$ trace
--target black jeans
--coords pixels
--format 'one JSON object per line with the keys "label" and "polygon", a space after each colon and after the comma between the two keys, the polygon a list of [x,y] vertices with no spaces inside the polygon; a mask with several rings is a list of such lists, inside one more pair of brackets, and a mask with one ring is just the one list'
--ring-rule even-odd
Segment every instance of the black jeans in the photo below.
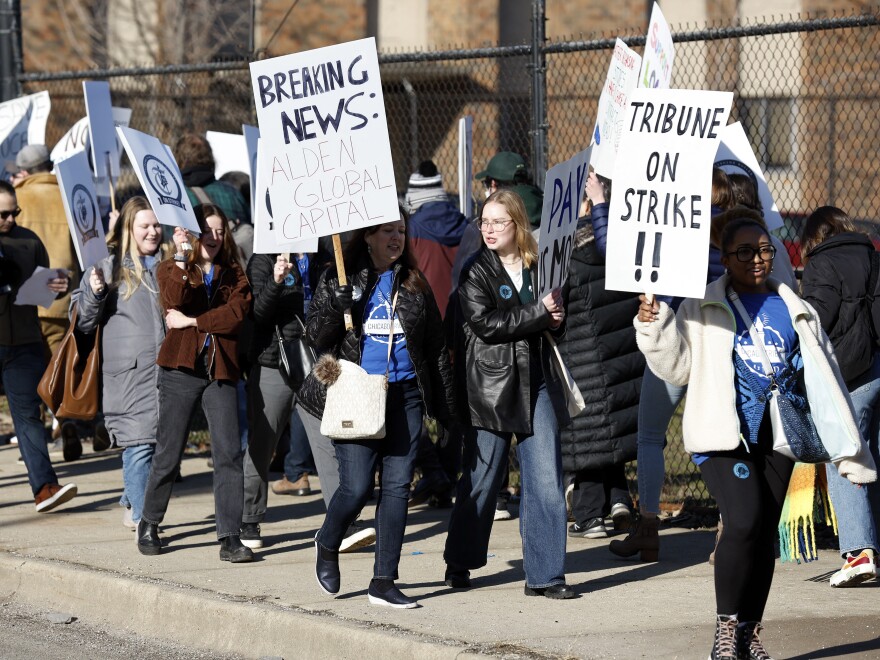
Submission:
{"label": "black jeans", "polygon": [[149,523],[160,524],[165,516],[180,462],[182,458],[188,436],[191,416],[200,399],[208,423],[214,464],[213,481],[216,526],[218,539],[240,534],[243,503],[243,453],[239,434],[236,384],[229,381],[209,380],[202,365],[197,371],[170,369],[161,369],[159,376],[159,423],[156,448],[146,489],[142,519]]}
{"label": "black jeans", "polygon": [[586,469],[575,473],[573,482],[575,486],[572,502],[572,511],[574,519],[580,526],[595,518],[607,515],[614,504],[623,503],[632,508],[632,503],[629,493],[625,473],[625,464],[621,463],[598,469]]}
{"label": "black jeans", "polygon": [[772,451],[772,430],[766,414],[759,429],[759,445],[750,444],[748,452],[742,444],[734,451],[714,453],[700,465],[702,476],[719,507],[724,526],[715,554],[715,579],[717,614],[738,614],[739,621],[761,621],[771,585],[775,563],[774,545],[780,516],[794,464],[792,460]]}

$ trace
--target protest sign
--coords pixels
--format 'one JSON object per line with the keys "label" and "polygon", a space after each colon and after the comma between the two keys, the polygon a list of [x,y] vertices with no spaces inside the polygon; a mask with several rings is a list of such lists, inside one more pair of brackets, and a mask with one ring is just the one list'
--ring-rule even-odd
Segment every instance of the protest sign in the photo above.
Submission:
{"label": "protest sign", "polygon": [[272,207],[268,187],[265,179],[269,178],[268,174],[271,170],[271,163],[262,147],[262,139],[257,138],[256,143],[257,147],[256,176],[256,190],[261,192],[253,199],[255,203],[253,209],[254,241],[253,250],[254,254],[272,254],[296,252],[312,253],[318,250],[318,238],[310,238],[302,241],[279,243],[277,239],[281,233],[275,233]]}
{"label": "protest sign", "polygon": [[588,174],[592,148],[588,148],[567,161],[555,166],[548,171],[545,178],[544,193],[539,239],[539,286],[537,298],[541,298],[554,289],[563,285],[567,281],[569,266],[581,203],[584,195],[584,187]]}
{"label": "protest sign", "polygon": [[96,181],[109,183],[111,190],[113,182],[118,179],[120,155],[113,117],[109,83],[105,81],[83,81],[83,90],[88,121],[93,165]]}
{"label": "protest sign", "polygon": [[393,168],[375,41],[370,38],[250,63],[257,115],[269,170],[267,174],[276,226],[285,242],[328,235],[396,220],[399,215]]}
{"label": "protest sign", "polygon": [[217,179],[230,171],[249,172],[249,164],[246,143],[243,135],[218,132],[214,131],[206,131],[206,138],[210,145],[213,153],[215,164],[214,174]]}
{"label": "protest sign", "polygon": [[459,208],[468,220],[473,219],[474,205],[472,190],[473,169],[472,165],[473,133],[473,117],[469,115],[459,119],[459,144],[458,159],[459,167],[458,171],[459,179]]}
{"label": "protest sign", "polygon": [[169,148],[153,136],[125,127],[118,127],[117,131],[131,163],[157,217],[161,225],[180,226],[198,235],[201,231],[189,201],[179,168]]}
{"label": "protest sign", "polygon": [[55,164],[56,175],[60,189],[71,235],[82,271],[108,256],[108,252],[95,189],[86,151],[78,151],[70,157]]}
{"label": "protest sign", "polygon": [[8,101],[0,104],[0,165],[13,161],[20,150],[28,144],[45,144],[45,131],[51,104],[48,91],[44,91]]}
{"label": "protest sign", "polygon": [[[88,117],[84,117],[73,125],[57,143],[52,150],[50,156],[53,163],[66,159],[78,151],[90,149],[89,128]],[[113,122],[115,126],[129,126],[132,110],[128,108],[112,107]],[[116,167],[118,168],[123,148],[114,130],[114,138],[117,142],[117,154]]]}
{"label": "protest sign", "polygon": [[606,288],[611,290],[643,292],[702,299],[705,293],[711,213],[712,163],[728,118],[733,96],[730,92],[640,88],[633,92],[619,149],[627,158],[619,158],[615,165],[609,213],[606,264]]}
{"label": "protest sign", "polygon": [[593,168],[598,174],[608,178],[612,176],[614,163],[617,153],[628,101],[630,95],[637,85],[641,61],[641,57],[618,38],[614,49],[603,89],[601,93],[598,105],[597,119],[592,138],[593,149],[590,161]]}
{"label": "protest sign", "polygon": [[743,174],[749,177],[756,189],[768,229],[773,230],[782,227],[784,222],[750,143],[740,122],[734,122],[725,127],[721,133],[721,140],[715,159],[715,165],[729,174]]}
{"label": "protest sign", "polygon": [[653,5],[639,77],[639,87],[668,89],[671,85],[672,71],[674,59],[674,47],[671,32],[659,5],[655,1]]}
{"label": "protest sign", "polygon": [[251,216],[255,216],[255,192],[256,188],[258,141],[260,136],[259,128],[252,125],[242,124],[242,131],[245,139],[248,161],[248,171],[250,178],[251,200]]}

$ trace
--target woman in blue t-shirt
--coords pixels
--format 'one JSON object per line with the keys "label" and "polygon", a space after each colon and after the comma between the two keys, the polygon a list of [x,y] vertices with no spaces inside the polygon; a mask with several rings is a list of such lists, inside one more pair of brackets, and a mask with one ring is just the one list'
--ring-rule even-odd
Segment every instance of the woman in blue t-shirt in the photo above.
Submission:
{"label": "woman in blue t-shirt", "polygon": [[[417,268],[406,237],[407,214],[401,208],[399,220],[357,231],[349,242],[344,255],[350,284],[340,287],[335,268],[328,270],[319,282],[310,306],[305,336],[318,352],[357,363],[370,374],[388,374],[385,433],[383,440],[334,441],[339,467],[339,486],[329,504],[324,523],[316,536],[316,577],[323,592],[335,596],[340,590],[339,547],[348,529],[362,509],[374,487],[374,472],[380,466],[381,486],[376,512],[376,551],[373,577],[367,590],[370,603],[398,608],[413,608],[419,604],[395,587],[406,521],[410,485],[424,413],[447,425],[453,408],[452,379],[439,310],[428,283]],[[300,403],[307,413],[322,417],[327,386],[335,373],[331,359],[323,355],[300,391]],[[345,330],[344,310],[350,310],[354,328]]]}
{"label": "woman in blue t-shirt", "polygon": [[[771,373],[783,394],[806,363],[807,396],[821,438],[846,437],[859,444],[858,429],[835,361],[815,311],[784,284],[770,277],[776,250],[766,229],[753,219],[734,219],[725,226],[720,243],[726,274],[707,287],[705,300],[686,299],[676,314],[664,303],[648,302],[643,295],[635,323],[638,343],[652,369],[660,378],[675,385],[689,385],[683,420],[684,446],[693,456],[725,522],[715,555],[716,631],[711,659],[768,658],[760,639],[761,623],[775,564],[774,543],[778,523],[794,461],[773,450],[773,433],[767,412]],[[837,461],[838,471],[855,483],[877,479],[867,448],[854,458]]]}

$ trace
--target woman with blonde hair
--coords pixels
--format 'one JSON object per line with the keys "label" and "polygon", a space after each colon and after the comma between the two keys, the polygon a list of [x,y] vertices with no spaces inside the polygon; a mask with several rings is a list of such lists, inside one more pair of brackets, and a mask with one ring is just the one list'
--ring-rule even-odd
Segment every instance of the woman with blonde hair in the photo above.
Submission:
{"label": "woman with blonde hair", "polygon": [[537,248],[522,199],[513,191],[502,189],[488,196],[479,223],[484,245],[462,272],[458,292],[464,343],[463,352],[456,357],[455,366],[466,382],[465,422],[471,429],[466,433],[462,476],[459,480],[445,550],[446,584],[453,588],[470,588],[470,571],[485,566],[496,498],[512,437],[516,433],[521,472],[522,494],[520,511],[526,595],[562,599],[574,597],[574,591],[565,583],[566,511],[563,493],[558,414],[564,423],[568,418],[558,382],[552,375],[548,357],[552,355],[545,332],[560,332],[565,315],[562,293],[558,288],[537,300]]}
{"label": "woman with blonde hair", "polygon": [[156,444],[159,404],[156,361],[165,333],[165,326],[159,304],[156,268],[167,252],[161,226],[145,197],[133,197],[122,207],[120,217],[107,239],[110,255],[85,272],[78,290],[73,294],[71,308],[77,307],[77,329],[90,335],[101,325],[102,379],[102,403],[105,425],[113,445],[123,448],[123,493],[120,503],[125,509],[123,524],[134,531],[141,517],[145,489]]}

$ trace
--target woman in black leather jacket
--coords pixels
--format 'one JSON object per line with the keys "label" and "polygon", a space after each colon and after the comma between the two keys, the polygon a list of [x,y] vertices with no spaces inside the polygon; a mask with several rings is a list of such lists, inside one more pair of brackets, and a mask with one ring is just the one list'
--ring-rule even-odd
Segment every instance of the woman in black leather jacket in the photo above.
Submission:
{"label": "woman in black leather jacket", "polygon": [[447,565],[446,584],[453,588],[470,588],[469,571],[485,565],[495,506],[495,501],[513,434],[517,436],[521,471],[522,497],[520,510],[526,580],[525,595],[561,599],[574,597],[574,591],[565,582],[566,510],[563,493],[558,415],[567,420],[557,382],[550,375],[549,357],[551,353],[543,332],[561,329],[565,314],[561,290],[557,289],[537,301],[537,248],[522,199],[510,190],[499,190],[486,199],[480,224],[484,244],[471,263],[463,269],[458,291],[465,346],[463,358],[467,388],[467,422],[474,428],[466,435],[462,477],[458,484],[444,556]]}
{"label": "woman in black leather jacket", "polygon": [[[329,504],[325,521],[315,538],[316,554],[316,577],[323,592],[335,596],[340,588],[338,553],[344,535],[362,509],[374,487],[374,475],[377,465],[381,465],[381,489],[376,511],[376,558],[367,596],[372,604],[401,608],[415,608],[419,604],[395,587],[407,515],[407,506],[415,459],[424,413],[447,425],[453,408],[452,379],[439,310],[426,280],[415,266],[406,237],[406,213],[401,209],[400,220],[355,232],[344,255],[352,285],[340,286],[334,268],[324,274],[312,301],[306,329],[308,341],[323,355],[300,391],[301,407],[317,418],[323,415],[327,387],[340,371],[334,357],[354,362],[371,374],[389,374],[384,439],[375,440],[334,441],[339,467],[339,486]],[[355,328],[345,330],[343,311],[350,309]],[[393,342],[389,361],[389,317],[393,324]]]}

